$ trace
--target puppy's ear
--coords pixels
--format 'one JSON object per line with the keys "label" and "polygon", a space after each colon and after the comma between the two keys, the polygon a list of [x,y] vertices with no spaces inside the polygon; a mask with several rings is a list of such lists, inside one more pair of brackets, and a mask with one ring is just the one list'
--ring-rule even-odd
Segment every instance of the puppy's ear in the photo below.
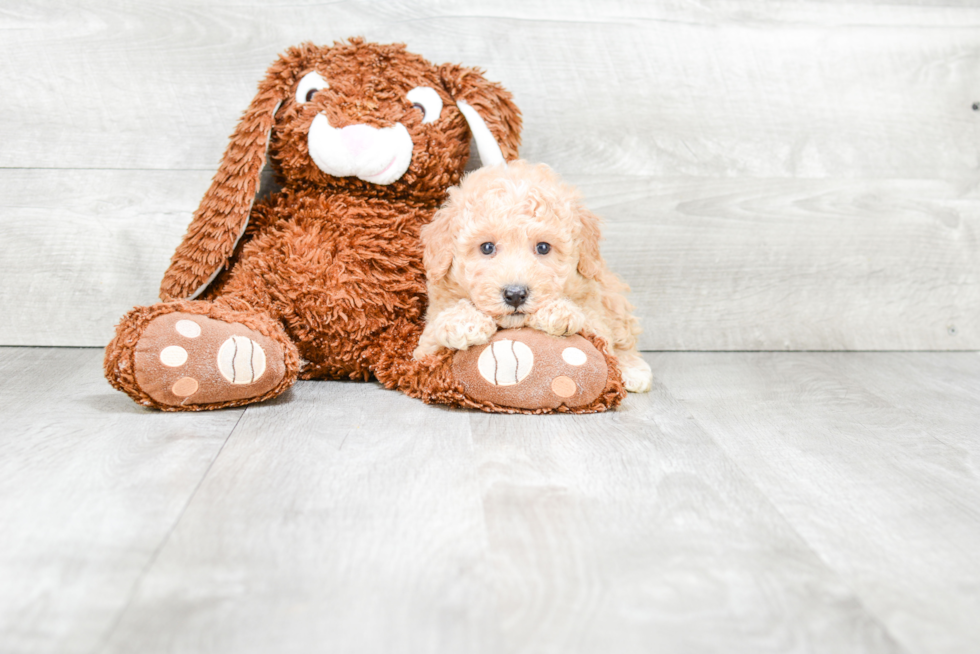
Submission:
{"label": "puppy's ear", "polygon": [[578,272],[585,277],[597,280],[605,266],[599,251],[599,243],[601,236],[601,219],[579,203],[573,208],[580,225],[579,234],[579,261],[577,267]]}
{"label": "puppy's ear", "polygon": [[164,301],[197,297],[227,264],[245,230],[257,189],[278,107],[287,96],[292,81],[287,72],[288,65],[285,59],[281,59],[269,69],[265,78],[259,85],[258,93],[245,112],[234,132],[210,187],[195,213],[182,242],[176,251],[161,283],[160,296]]}
{"label": "puppy's ear", "polygon": [[440,76],[446,89],[456,102],[457,106],[466,119],[475,140],[483,165],[491,165],[517,159],[521,137],[522,118],[519,110],[512,100],[512,94],[497,83],[488,81],[480,69],[464,67],[456,64],[445,64],[439,68]]}
{"label": "puppy's ear", "polygon": [[458,208],[451,196],[449,201],[437,211],[431,222],[421,227],[421,239],[424,249],[423,259],[427,282],[432,285],[441,282],[448,274],[452,264],[454,247],[453,236]]}

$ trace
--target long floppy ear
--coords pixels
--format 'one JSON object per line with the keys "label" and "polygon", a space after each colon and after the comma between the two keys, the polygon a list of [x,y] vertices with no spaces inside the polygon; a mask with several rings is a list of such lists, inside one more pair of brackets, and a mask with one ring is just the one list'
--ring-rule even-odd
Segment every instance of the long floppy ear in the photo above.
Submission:
{"label": "long floppy ear", "polygon": [[227,264],[246,228],[264,164],[276,112],[288,92],[282,69],[284,64],[281,60],[270,68],[265,79],[260,83],[258,93],[245,112],[234,132],[210,187],[195,213],[182,242],[175,252],[161,283],[160,296],[162,300],[192,299],[200,295]]}
{"label": "long floppy ear", "polygon": [[440,282],[447,276],[452,264],[454,247],[453,238],[457,212],[461,209],[453,198],[455,189],[451,189],[449,201],[436,212],[431,222],[422,227],[420,236],[424,249],[423,259],[427,282],[433,284]]}
{"label": "long floppy ear", "polygon": [[457,64],[444,64],[439,70],[444,86],[456,102],[457,106],[466,119],[476,142],[483,166],[517,159],[522,123],[521,113],[513,101],[512,94],[497,83],[488,81],[480,69],[464,67]]}
{"label": "long floppy ear", "polygon": [[578,272],[584,277],[598,280],[605,267],[605,263],[599,252],[599,243],[601,236],[601,219],[579,203],[574,209],[581,226],[579,233],[579,261],[577,267]]}

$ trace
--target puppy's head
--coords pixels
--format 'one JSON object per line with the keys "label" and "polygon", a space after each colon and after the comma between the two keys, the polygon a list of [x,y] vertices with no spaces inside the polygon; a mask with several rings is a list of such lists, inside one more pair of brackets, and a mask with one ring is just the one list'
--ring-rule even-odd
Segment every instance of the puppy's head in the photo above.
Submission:
{"label": "puppy's head", "polygon": [[598,251],[599,219],[582,206],[580,195],[574,188],[566,184],[546,165],[515,161],[507,165],[492,166],[477,170],[465,177],[459,187],[450,190],[449,200],[422,231],[426,271],[431,294],[443,294],[445,299],[468,297],[478,309],[493,316],[502,327],[516,327],[524,325],[528,317],[544,305],[569,293],[569,288],[585,278],[596,278],[602,266]]}

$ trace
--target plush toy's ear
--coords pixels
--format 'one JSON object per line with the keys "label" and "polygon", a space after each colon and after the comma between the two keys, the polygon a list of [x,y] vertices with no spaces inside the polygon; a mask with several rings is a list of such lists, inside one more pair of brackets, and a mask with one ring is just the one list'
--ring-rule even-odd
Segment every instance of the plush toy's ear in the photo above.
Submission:
{"label": "plush toy's ear", "polygon": [[452,197],[454,188],[450,193],[450,200],[436,212],[431,222],[422,227],[420,236],[424,249],[424,263],[427,282],[433,284],[442,281],[448,274],[452,264],[454,247],[453,238],[457,212],[459,208]]}
{"label": "plush toy's ear", "polygon": [[192,299],[200,295],[226,265],[246,227],[264,164],[276,112],[288,92],[280,63],[272,67],[232,135],[220,166],[166,272],[161,283],[160,296],[162,300]]}
{"label": "plush toy's ear", "polygon": [[574,208],[580,223],[579,240],[579,261],[576,269],[582,276],[597,280],[606,266],[600,254],[599,243],[601,236],[601,219],[580,204]]}
{"label": "plush toy's ear", "polygon": [[447,64],[440,67],[440,75],[446,89],[454,99],[459,109],[466,119],[476,142],[483,166],[517,159],[522,123],[520,111],[513,102],[511,93],[498,84],[487,80],[480,69]]}

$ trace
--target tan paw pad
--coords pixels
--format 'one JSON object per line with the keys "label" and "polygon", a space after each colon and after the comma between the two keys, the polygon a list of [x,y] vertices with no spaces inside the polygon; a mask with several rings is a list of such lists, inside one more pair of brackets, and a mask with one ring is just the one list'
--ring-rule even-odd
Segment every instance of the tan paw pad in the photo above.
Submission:
{"label": "tan paw pad", "polygon": [[552,382],[551,387],[553,392],[560,397],[565,398],[573,396],[577,389],[575,382],[570,378],[563,375],[558,375]]}
{"label": "tan paw pad", "polygon": [[183,377],[173,384],[171,388],[172,393],[179,397],[188,397],[196,392],[199,387],[199,383],[194,378],[188,377]]}

